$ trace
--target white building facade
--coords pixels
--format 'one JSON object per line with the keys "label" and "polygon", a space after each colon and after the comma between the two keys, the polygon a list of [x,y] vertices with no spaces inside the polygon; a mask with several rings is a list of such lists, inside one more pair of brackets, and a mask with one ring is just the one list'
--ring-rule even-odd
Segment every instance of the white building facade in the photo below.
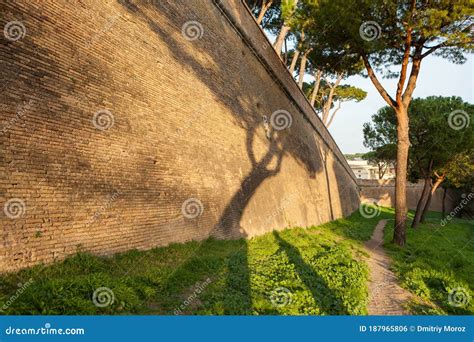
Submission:
{"label": "white building facade", "polygon": [[[354,160],[348,160],[349,165],[358,179],[379,179],[379,168],[375,165],[369,165],[366,160],[358,158]],[[385,172],[382,179],[391,179],[395,178],[395,173],[394,166],[390,165]]]}

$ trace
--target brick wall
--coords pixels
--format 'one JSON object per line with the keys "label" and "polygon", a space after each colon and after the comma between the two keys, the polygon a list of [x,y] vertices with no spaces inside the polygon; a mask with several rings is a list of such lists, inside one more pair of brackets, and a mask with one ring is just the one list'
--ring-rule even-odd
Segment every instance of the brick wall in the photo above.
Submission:
{"label": "brick wall", "polygon": [[[1,26],[7,34],[0,36],[0,205],[1,241],[0,272],[61,259],[80,250],[100,254],[110,254],[135,248],[143,249],[212,236],[220,238],[248,237],[289,226],[306,226],[320,223],[352,213],[360,205],[356,181],[337,146],[321,123],[243,4],[238,0],[219,2],[195,0],[126,1],[7,0],[0,3]],[[278,131],[272,125],[275,111],[291,116],[291,126]]]}

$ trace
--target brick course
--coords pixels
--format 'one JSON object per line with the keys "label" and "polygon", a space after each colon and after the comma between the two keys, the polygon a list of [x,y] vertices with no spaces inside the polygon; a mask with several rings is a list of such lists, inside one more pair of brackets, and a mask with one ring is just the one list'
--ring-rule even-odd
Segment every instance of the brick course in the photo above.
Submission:
{"label": "brick course", "polygon": [[[14,209],[0,211],[2,234],[0,254],[0,272],[11,271],[40,263],[49,263],[81,250],[103,255],[135,249],[147,249],[175,242],[203,239],[211,235],[220,238],[249,237],[289,226],[306,226],[320,223],[352,213],[359,205],[358,189],[355,178],[330,135],[320,122],[240,0],[217,2],[192,0],[166,1],[98,1],[6,0],[0,4],[0,29],[13,21],[20,21],[26,29],[24,37],[13,42],[0,35],[0,203],[2,208],[15,198],[24,212],[13,219]],[[292,126],[279,132],[264,124],[276,110],[287,110],[292,117]],[[204,211],[195,218],[188,218],[182,215],[182,203],[191,198],[199,199]],[[181,31],[189,20],[202,25],[202,37],[189,41]],[[94,120],[95,114],[114,121]]]}

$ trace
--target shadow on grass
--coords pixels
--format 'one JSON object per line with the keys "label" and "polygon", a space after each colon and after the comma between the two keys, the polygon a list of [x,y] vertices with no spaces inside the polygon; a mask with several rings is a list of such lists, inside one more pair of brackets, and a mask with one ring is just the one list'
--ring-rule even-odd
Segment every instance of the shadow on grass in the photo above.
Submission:
{"label": "shadow on grass", "polygon": [[[201,243],[187,256],[182,264],[177,266],[163,284],[156,299],[161,303],[169,303],[168,308],[161,314],[184,314],[215,313],[229,315],[244,315],[252,313],[249,269],[248,264],[248,243],[244,239],[224,241],[211,238]],[[210,296],[201,295],[212,291]]]}
{"label": "shadow on grass", "polygon": [[248,247],[245,241],[245,246],[244,246],[230,256],[227,261],[227,265],[226,280],[224,292],[224,314],[229,315],[248,315],[252,314],[252,305],[250,283],[250,276],[248,264]]}
{"label": "shadow on grass", "polygon": [[290,262],[295,266],[295,270],[298,274],[302,281],[310,291],[314,300],[317,305],[322,308],[322,313],[332,315],[348,314],[342,302],[333,292],[328,286],[324,279],[317,273],[316,273],[312,267],[305,262],[301,254],[297,248],[283,239],[278,232],[274,231],[273,234],[278,243],[280,249],[285,252]]}

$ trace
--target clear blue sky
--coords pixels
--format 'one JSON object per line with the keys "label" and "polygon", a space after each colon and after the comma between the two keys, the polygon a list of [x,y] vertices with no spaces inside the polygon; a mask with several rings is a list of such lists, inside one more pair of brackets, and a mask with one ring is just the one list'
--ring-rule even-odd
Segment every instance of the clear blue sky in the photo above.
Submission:
{"label": "clear blue sky", "polygon": [[[425,59],[422,64],[420,74],[414,94],[414,97],[426,97],[431,95],[452,96],[461,96],[466,102],[474,103],[474,57],[470,55],[466,63],[462,65],[454,64],[440,58],[430,56]],[[343,153],[349,153],[364,152],[368,150],[362,144],[363,139],[362,128],[363,124],[370,121],[371,115],[386,104],[381,97],[369,79],[358,76],[347,79],[346,83],[359,87],[368,92],[367,98],[359,103],[344,102],[341,107],[329,129]],[[394,96],[396,85],[396,79],[391,79],[387,80],[379,78],[391,95]]]}

